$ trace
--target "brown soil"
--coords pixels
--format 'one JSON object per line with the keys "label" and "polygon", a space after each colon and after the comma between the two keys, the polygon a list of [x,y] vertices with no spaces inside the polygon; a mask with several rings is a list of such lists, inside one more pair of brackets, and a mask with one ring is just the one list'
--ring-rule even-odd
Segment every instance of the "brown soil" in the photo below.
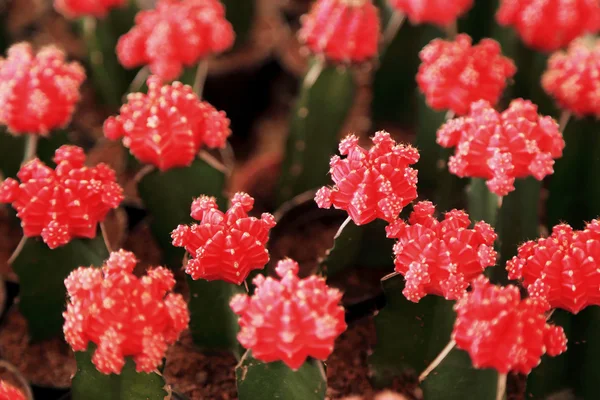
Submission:
{"label": "brown soil", "polygon": [[37,343],[30,343],[27,330],[27,323],[14,306],[6,316],[0,334],[0,356],[15,366],[31,384],[41,386],[65,388],[70,387],[70,379],[77,369],[73,353],[67,344],[61,339],[54,339]]}

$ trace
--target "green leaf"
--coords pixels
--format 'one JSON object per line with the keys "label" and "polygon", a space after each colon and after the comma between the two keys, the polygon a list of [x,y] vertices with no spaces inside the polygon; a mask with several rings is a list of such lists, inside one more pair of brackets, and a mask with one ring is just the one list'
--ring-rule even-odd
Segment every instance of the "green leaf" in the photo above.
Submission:
{"label": "green leaf", "polygon": [[478,370],[472,367],[471,359],[467,352],[454,348],[432,372],[427,377],[421,384],[424,399],[462,400],[466,399],[489,400],[496,400],[496,393],[498,381],[498,373],[492,369],[484,369]]}
{"label": "green leaf", "polygon": [[20,287],[18,307],[20,311],[27,321],[30,336],[33,341],[37,341],[54,337],[62,337],[63,320],[62,313],[65,309],[66,299],[66,290],[63,282],[71,272],[81,266],[101,266],[108,257],[108,252],[105,246],[102,235],[98,234],[94,239],[74,239],[66,245],[52,250],[38,238],[28,238],[23,248],[12,265],[15,272],[19,278]]}
{"label": "green leaf", "polygon": [[507,195],[503,197],[496,225],[496,231],[498,235],[500,258],[499,262],[496,266],[486,269],[491,274],[490,278],[493,282],[500,283],[508,283],[507,271],[504,269],[505,263],[517,254],[517,250],[519,245],[528,240],[536,239],[539,235],[539,216],[538,212],[540,199],[541,182],[532,177],[524,179],[515,179],[515,190]]}
{"label": "green leaf", "polygon": [[274,399],[289,400],[325,400],[327,382],[322,362],[312,359],[305,362],[298,371],[293,371],[281,362],[264,363],[253,358],[248,352],[236,369],[237,387],[240,400]]}
{"label": "green leaf", "polygon": [[251,32],[253,27],[256,15],[256,1],[252,1],[248,0],[244,1],[234,0],[221,0],[226,9],[226,18],[232,25],[236,36],[235,41],[234,48],[238,48],[246,43],[250,37]]}
{"label": "green leaf", "polygon": [[484,179],[478,178],[472,178],[470,184],[467,189],[468,201],[468,210],[470,218],[473,222],[484,221],[493,226],[495,226],[499,208],[499,200],[498,196],[490,192]]}
{"label": "green leaf", "polygon": [[575,229],[583,229],[586,222],[598,217],[600,213],[600,156],[600,122],[592,118],[587,119],[572,119],[568,124],[564,132],[564,137],[566,144],[562,158],[558,159],[554,167],[554,174],[549,177],[550,181],[549,186],[550,192],[547,204],[548,229],[561,222],[567,222]]}
{"label": "green leaf", "polygon": [[[329,161],[338,143],[338,135],[354,102],[356,87],[351,69],[345,67],[325,65],[314,83],[310,85],[305,80],[300,89],[299,97],[293,112],[278,191],[278,204],[281,204],[295,196],[328,183]],[[310,69],[317,68],[320,61],[313,60]]]}
{"label": "green leaf", "polygon": [[208,281],[201,279],[193,280],[187,275],[187,280],[190,291],[189,309],[190,313],[190,322],[189,327],[195,344],[202,349],[215,350],[231,350],[238,358],[241,354],[241,348],[236,337],[239,330],[238,317],[234,314],[229,305],[231,299],[235,294],[245,293],[245,289],[241,286],[222,281]]}
{"label": "green leaf", "polygon": [[422,298],[417,304],[407,300],[402,293],[404,286],[404,278],[399,275],[391,277],[382,279],[383,290],[386,298],[386,305],[375,317],[374,321],[377,334],[377,342],[369,359],[370,368],[376,386],[381,387],[389,385],[395,377],[399,377],[406,373],[421,373],[449,342],[455,316],[452,306],[454,302],[446,300],[442,297],[430,295]]}
{"label": "green leaf", "polygon": [[[4,128],[0,128],[0,171],[7,177],[12,177],[16,176],[24,157],[25,152],[26,136],[15,136],[8,134]],[[53,165],[52,159],[53,159],[55,150],[62,145],[70,143],[67,130],[55,130],[47,137],[40,137],[38,142],[37,153],[37,157],[42,161],[48,165]]]}
{"label": "green leaf", "polygon": [[90,344],[87,351],[75,353],[77,365],[77,371],[72,380],[72,400],[162,400],[166,398],[165,382],[162,376],[156,373],[149,373],[137,372],[133,358],[127,357],[120,375],[113,374],[107,375],[100,373],[92,363],[92,356],[96,345]]}
{"label": "green leaf", "polygon": [[194,222],[190,215],[192,200],[202,195],[214,196],[222,210],[226,207],[226,201],[223,196],[225,181],[225,174],[211,166],[203,160],[197,159],[188,167],[171,169],[165,172],[154,170],[142,178],[138,185],[138,191],[151,217],[150,227],[158,243],[163,250],[166,264],[171,268],[180,268],[185,249],[172,246],[170,233],[180,224],[186,224]]}

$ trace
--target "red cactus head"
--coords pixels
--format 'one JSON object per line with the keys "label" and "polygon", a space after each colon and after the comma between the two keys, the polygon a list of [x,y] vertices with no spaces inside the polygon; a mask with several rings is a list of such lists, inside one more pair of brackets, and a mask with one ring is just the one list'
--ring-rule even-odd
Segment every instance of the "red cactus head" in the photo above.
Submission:
{"label": "red cactus head", "polygon": [[225,18],[225,9],[219,0],[159,0],[155,9],[140,11],[136,17],[135,26],[119,39],[116,51],[120,62],[127,68],[131,68],[148,65],[152,73],[167,81],[174,80],[180,76],[184,67],[193,66],[206,57],[224,52],[233,45],[235,36],[232,26]]}
{"label": "red cactus head", "polygon": [[4,380],[0,380],[0,400],[26,400],[25,395],[21,391]]}
{"label": "red cactus head", "polygon": [[586,40],[580,39],[572,42],[566,52],[561,51],[552,55],[548,62],[548,67],[542,77],[542,85],[547,94],[555,99],[560,107],[578,116],[584,116],[591,115],[600,118],[600,83],[597,78],[600,74],[600,40]]}
{"label": "red cactus head", "polygon": [[123,145],[129,148],[132,154],[142,162],[151,164],[163,171],[176,167],[189,166],[194,160],[202,145],[212,148],[224,148],[231,133],[229,126],[230,122],[223,111],[218,111],[208,103],[200,100],[191,87],[177,82],[163,86],[160,79],[156,75],[147,79],[148,93],[136,93],[128,95],[128,103],[122,106],[118,116],[108,118],[104,124],[104,135],[113,140],[123,138]]}
{"label": "red cactus head", "polygon": [[68,124],[75,109],[75,105],[80,99],[80,86],[85,79],[84,69],[77,63],[66,63],[64,53],[56,47],[50,46],[44,47],[35,54],[29,43],[19,43],[10,47],[7,52],[7,58],[0,57],[0,125],[6,125],[9,131],[15,135],[28,134],[47,136],[52,129],[63,127]]}
{"label": "red cactus head", "polygon": [[230,209],[224,213],[219,210],[214,198],[202,196],[194,201],[191,208],[191,216],[200,222],[191,226],[179,225],[172,233],[173,245],[177,247],[184,247],[192,257],[186,265],[186,271],[193,279],[222,280],[240,285],[252,270],[263,268],[269,260],[269,254],[266,246],[270,229],[275,225],[274,217],[267,213],[262,214],[260,219],[248,216],[248,212],[253,208],[254,199],[245,193],[236,193],[231,201],[232,205]]}
{"label": "red cactus head", "polygon": [[406,282],[403,293],[409,300],[417,302],[427,294],[441,295],[448,299],[457,299],[463,296],[471,280],[482,273],[485,268],[494,265],[496,260],[496,253],[492,247],[497,236],[492,228],[484,222],[478,222],[473,229],[469,229],[471,222],[468,215],[463,211],[455,210],[446,213],[444,220],[439,221],[433,217],[435,209],[432,203],[427,201],[416,203],[408,224],[399,219],[386,228],[388,237],[398,239],[394,247],[395,259],[395,270],[405,277]]}
{"label": "red cactus head", "polygon": [[469,353],[473,364],[477,368],[493,368],[505,374],[511,371],[527,374],[538,365],[543,354],[555,356],[565,351],[567,341],[562,327],[549,325],[546,320],[547,303],[539,299],[529,299],[521,300],[518,287],[512,285],[504,287],[492,285],[485,277],[481,276],[471,283],[473,290],[456,302],[455,309],[457,315],[452,336],[456,343],[457,348],[465,350]]}
{"label": "red cactus head", "polygon": [[66,311],[63,315],[65,319],[64,329],[65,339],[75,351],[86,351],[89,341],[97,345],[92,361],[98,370],[105,374],[119,374],[125,362],[125,357],[133,357],[137,371],[149,373],[155,370],[161,363],[168,346],[176,341],[189,322],[189,316],[186,303],[181,295],[170,293],[175,283],[174,277],[170,271],[161,267],[148,270],[147,274],[138,279],[132,272],[138,261],[132,253],[122,250],[112,253],[103,268],[81,267],[71,273],[65,282],[69,297]]}
{"label": "red cactus head", "polygon": [[87,16],[91,16],[99,18],[105,17],[111,9],[123,6],[127,0],[54,0],[54,8],[60,13],[69,18],[77,18]]}
{"label": "red cactus head", "polygon": [[390,5],[400,12],[406,14],[410,21],[415,24],[430,23],[445,27],[456,22],[457,18],[467,12],[473,5],[473,0],[456,0],[452,1],[438,0],[390,0]]}
{"label": "red cactus head", "polygon": [[299,369],[309,356],[323,361],[332,353],[335,340],[346,328],[343,306],[338,305],[343,295],[337,289],[329,288],[323,278],[312,275],[304,279],[298,277],[298,265],[295,261],[287,259],[279,262],[276,268],[279,280],[259,275],[253,281],[257,288],[252,296],[237,294],[231,301],[231,309],[240,316],[239,322],[241,329],[237,338],[244,347],[251,350],[254,357],[264,362],[282,361],[293,370]]}
{"label": "red cactus head", "polygon": [[533,0],[502,0],[496,18],[499,24],[513,26],[525,44],[537,50],[549,52],[557,50],[567,45],[574,39],[587,33],[596,33],[600,28],[600,3],[596,0],[547,0],[543,1]]}
{"label": "red cactus head", "polygon": [[371,60],[377,55],[380,38],[380,22],[378,10],[371,0],[317,0],[309,13],[302,17],[302,27],[299,33],[300,40],[306,45],[311,52],[324,55],[327,60],[334,62],[343,62],[358,63]]}
{"label": "red cactus head", "polygon": [[372,140],[374,145],[367,151],[358,145],[358,139],[351,134],[339,144],[339,150],[344,159],[337,156],[332,157],[330,164],[330,173],[335,184],[334,188],[324,187],[317,192],[315,199],[319,207],[324,208],[334,207],[345,210],[357,225],[362,225],[370,222],[378,218],[391,222],[396,219],[403,208],[417,197],[416,185],[417,181],[417,171],[409,166],[418,162],[419,154],[416,149],[408,145],[398,145],[387,132],[381,131],[376,133]]}
{"label": "red cactus head", "polygon": [[437,142],[444,147],[456,147],[456,152],[450,159],[448,165],[450,172],[461,177],[474,177],[486,179],[488,188],[500,196],[505,196],[514,189],[514,179],[532,176],[541,181],[546,176],[553,173],[554,159],[561,157],[565,144],[556,122],[551,117],[538,115],[536,106],[529,101],[518,99],[512,101],[508,109],[501,114],[494,110],[488,102],[480,101],[472,104],[470,112],[467,116],[450,120],[437,131]]}
{"label": "red cactus head", "polygon": [[506,86],[507,82],[516,72],[516,67],[512,61],[502,55],[499,43],[491,39],[483,39],[478,44],[473,46],[471,38],[465,34],[459,34],[454,41],[435,39],[422,49],[420,53],[421,64],[417,76],[417,82],[420,89],[424,94],[428,105],[435,110],[450,110],[459,115],[463,115],[467,113],[471,104],[478,100],[485,100],[493,104],[497,103]]}
{"label": "red cactus head", "polygon": [[510,279],[522,279],[531,297],[540,297],[548,301],[551,307],[565,309],[575,314],[590,305],[600,305],[600,273],[598,269],[600,262],[600,232],[597,228],[600,220],[594,220],[582,231],[574,231],[569,225],[563,224],[555,226],[550,237],[524,243],[518,250],[518,255],[506,264]]}
{"label": "red cactus head", "polygon": [[109,211],[118,207],[123,198],[123,190],[116,182],[115,172],[105,164],[89,167],[84,167],[85,156],[81,148],[74,146],[63,146],[56,150],[54,161],[57,165],[54,171],[36,158],[23,166],[17,175],[21,183],[11,178],[5,180],[0,186],[0,203],[11,203],[21,221],[25,237],[41,236],[44,242],[52,249],[64,245],[74,238],[92,238],[96,236],[98,223],[103,221]]}

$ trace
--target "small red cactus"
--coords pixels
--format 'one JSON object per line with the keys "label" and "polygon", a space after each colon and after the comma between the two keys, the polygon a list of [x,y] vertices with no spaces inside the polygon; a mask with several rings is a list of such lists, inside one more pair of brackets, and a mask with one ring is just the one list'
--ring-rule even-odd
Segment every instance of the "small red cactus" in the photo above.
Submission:
{"label": "small red cactus", "polygon": [[302,27],[299,33],[299,38],[313,53],[322,54],[329,60],[335,62],[345,62],[358,63],[371,60],[377,55],[380,38],[380,22],[378,10],[370,0],[317,0],[309,13],[302,17]]}
{"label": "small red cactus", "polygon": [[123,145],[129,148],[132,154],[143,163],[149,163],[164,171],[171,168],[188,166],[194,161],[201,146],[205,145],[210,148],[224,148],[231,131],[229,127],[230,122],[223,111],[218,111],[207,102],[201,102],[190,86],[177,82],[163,86],[158,76],[152,76],[147,79],[148,93],[136,93],[128,95],[128,103],[121,107],[119,116],[108,118],[104,124],[104,135],[114,141],[123,137]]}
{"label": "small red cactus", "polygon": [[298,370],[309,356],[319,360],[326,360],[333,351],[335,339],[347,328],[344,318],[344,309],[339,304],[343,294],[336,289],[329,288],[323,278],[312,275],[304,279],[298,277],[299,266],[295,261],[288,259],[279,262],[275,268],[280,280],[258,275],[253,281],[256,287],[254,294],[250,296],[244,294],[236,295],[231,301],[231,309],[240,316],[239,322],[241,329],[237,338],[245,348],[252,350],[252,356],[264,362],[282,361],[293,370]]}
{"label": "small red cactus", "polygon": [[26,398],[20,390],[3,380],[0,380],[0,400],[26,400]]}
{"label": "small red cactus", "polygon": [[168,346],[176,341],[181,333],[188,325],[189,317],[186,303],[181,295],[169,293],[174,288],[175,280],[170,270],[160,267],[149,269],[146,275],[139,278],[132,273],[137,261],[133,253],[122,250],[112,253],[103,268],[81,267],[71,273],[65,282],[70,299],[67,305],[67,310],[63,315],[65,319],[64,330],[66,340],[75,351],[87,351],[89,341],[98,345],[92,360],[97,369],[104,374],[119,374],[125,362],[125,357],[133,357],[137,371],[149,373],[155,370],[161,363]]}
{"label": "small red cactus", "polygon": [[567,341],[562,327],[547,324],[545,312],[549,309],[547,303],[538,299],[529,299],[521,300],[518,287],[510,285],[505,287],[492,285],[485,277],[481,276],[471,283],[472,290],[459,300],[454,307],[457,315],[452,336],[456,343],[457,348],[465,350],[469,353],[473,364],[477,368],[494,368],[499,372],[505,374],[511,371],[527,374],[540,363],[541,356],[545,353],[551,356],[557,356],[566,350]]}
{"label": "small red cactus", "polygon": [[192,203],[191,216],[201,223],[190,226],[180,225],[172,232],[173,245],[177,247],[184,247],[193,258],[186,264],[186,271],[193,279],[222,280],[240,285],[252,270],[263,268],[269,260],[269,254],[266,246],[270,229],[275,225],[274,217],[267,213],[262,214],[261,218],[249,217],[247,213],[252,209],[255,199],[244,193],[236,193],[231,201],[232,207],[225,213],[219,211],[215,199],[207,196],[201,196]]}
{"label": "small red cactus", "polygon": [[180,76],[183,68],[193,66],[206,57],[226,51],[233,45],[235,36],[232,26],[225,18],[225,9],[219,0],[158,0],[155,9],[141,11],[137,14],[134,27],[119,39],[116,51],[121,64],[128,69],[148,64],[152,73],[167,81],[174,80]]}
{"label": "small red cactus", "polygon": [[536,107],[532,102],[521,99],[512,100],[508,109],[501,113],[495,111],[487,101],[479,101],[472,104],[469,115],[448,121],[437,131],[437,142],[444,147],[456,147],[456,152],[450,159],[448,165],[450,172],[461,177],[474,177],[486,179],[489,190],[502,197],[514,190],[514,179],[532,176],[541,181],[545,176],[553,173],[554,159],[561,157],[565,143],[555,120],[548,116],[539,116]]}
{"label": "small red cactus", "polygon": [[409,145],[398,145],[387,132],[381,131],[376,133],[372,139],[374,146],[368,151],[358,145],[358,138],[353,135],[349,135],[340,143],[339,148],[341,155],[348,156],[343,159],[338,156],[333,156],[330,162],[330,173],[335,184],[334,188],[324,187],[317,192],[315,199],[319,207],[324,208],[334,207],[345,210],[357,225],[366,224],[378,218],[391,222],[395,220],[403,208],[417,197],[416,185],[417,181],[417,171],[409,166],[418,162],[419,156],[418,150]]}
{"label": "small red cactus", "polygon": [[390,5],[400,12],[406,14],[409,19],[413,24],[430,23],[445,27],[455,23],[458,17],[466,13],[473,5],[473,0],[456,0],[452,1],[440,0],[390,0]]}
{"label": "small red cactus", "polygon": [[499,24],[513,26],[519,34],[525,44],[537,50],[549,52],[557,50],[567,45],[573,40],[587,33],[596,33],[600,28],[600,3],[596,0],[502,0],[496,18]]}
{"label": "small red cactus", "polygon": [[431,202],[425,201],[416,204],[407,224],[399,218],[386,228],[387,236],[399,240],[394,247],[395,259],[395,270],[405,277],[406,282],[403,293],[409,301],[417,302],[427,294],[441,295],[450,300],[458,299],[464,294],[471,280],[482,273],[485,268],[495,264],[496,256],[493,246],[497,236],[491,226],[484,222],[475,223],[474,229],[469,229],[471,222],[468,215],[464,211],[454,210],[446,213],[443,221],[438,222],[433,216],[435,208]]}
{"label": "small red cactus", "polygon": [[15,135],[28,134],[47,136],[52,129],[63,127],[68,124],[75,109],[75,105],[80,99],[79,87],[85,79],[84,69],[77,63],[65,63],[65,53],[53,46],[45,46],[35,55],[29,43],[19,43],[10,47],[7,52],[7,58],[0,58],[0,125],[6,125],[9,131]]}
{"label": "small red cactus", "polygon": [[600,40],[584,40],[580,39],[572,42],[566,52],[557,52],[549,59],[547,69],[542,77],[542,85],[545,91],[556,100],[560,107],[578,116],[584,116],[591,115],[600,118],[600,82],[598,78],[600,74]]}
{"label": "small red cactus", "polygon": [[582,231],[574,231],[568,224],[562,224],[555,226],[550,237],[524,243],[518,250],[518,254],[506,264],[510,279],[522,279],[531,297],[541,297],[548,301],[551,307],[564,309],[576,314],[589,305],[600,305],[600,272],[598,268],[600,260],[600,220],[594,220]]}
{"label": "small red cactus", "polygon": [[476,45],[472,46],[472,40],[467,34],[459,34],[454,41],[435,39],[422,49],[419,55],[422,62],[418,70],[417,81],[420,89],[424,94],[428,105],[435,110],[450,110],[459,115],[463,115],[467,113],[471,104],[478,100],[486,100],[492,104],[496,104],[505,88],[508,79],[512,78],[516,72],[516,68],[512,60],[502,55],[499,43],[491,39],[483,39]]}
{"label": "small red cactus", "polygon": [[57,165],[54,171],[36,158],[22,166],[17,176],[21,183],[11,178],[6,179],[0,186],[0,203],[11,203],[21,221],[25,237],[41,236],[44,242],[52,249],[66,244],[75,237],[92,238],[96,236],[98,223],[103,221],[110,210],[118,207],[123,198],[123,190],[116,182],[115,172],[105,164],[99,164],[94,167],[84,167],[85,155],[82,148],[74,146],[63,146],[55,151],[54,161]]}
{"label": "small red cactus", "polygon": [[87,16],[91,16],[99,18],[105,17],[111,9],[123,6],[127,0],[54,0],[54,8],[60,13],[69,18],[77,18]]}

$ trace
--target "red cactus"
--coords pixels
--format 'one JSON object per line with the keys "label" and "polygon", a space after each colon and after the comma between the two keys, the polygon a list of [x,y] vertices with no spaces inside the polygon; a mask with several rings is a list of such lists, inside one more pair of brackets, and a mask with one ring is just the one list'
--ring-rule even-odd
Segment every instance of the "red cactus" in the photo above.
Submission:
{"label": "red cactus", "polygon": [[399,240],[394,247],[395,259],[395,270],[405,277],[406,282],[403,293],[409,301],[417,302],[427,294],[440,295],[452,300],[462,297],[472,279],[481,274],[484,269],[495,264],[496,256],[493,246],[497,236],[491,226],[484,222],[475,223],[474,229],[469,229],[471,222],[468,215],[464,211],[453,210],[445,214],[444,220],[439,222],[433,216],[435,208],[431,202],[425,201],[416,204],[407,224],[399,218],[386,228],[387,236]]}
{"label": "red cactus", "polygon": [[85,351],[90,341],[98,346],[91,360],[98,370],[105,374],[119,374],[125,362],[125,357],[133,357],[137,371],[149,373],[155,370],[161,363],[167,347],[178,339],[180,334],[188,326],[189,316],[186,303],[181,295],[170,293],[175,284],[175,279],[170,271],[162,267],[152,268],[141,278],[136,277],[132,272],[138,262],[133,253],[121,250],[112,253],[102,269],[90,267],[81,267],[71,273],[65,282],[70,299],[67,305],[67,310],[63,315],[65,319],[64,328],[65,339],[75,351]]}
{"label": "red cactus", "polygon": [[53,46],[45,46],[35,55],[29,43],[19,43],[10,47],[7,52],[7,58],[0,58],[0,125],[6,125],[9,131],[15,135],[28,134],[47,136],[52,129],[63,127],[69,123],[76,104],[80,98],[79,87],[85,79],[84,69],[77,63],[65,63],[65,53]]}
{"label": "red cactus", "polygon": [[0,380],[0,400],[26,400],[26,398],[22,392],[18,389],[7,382],[3,380]]}
{"label": "red cactus", "polygon": [[233,45],[235,36],[232,26],[225,18],[225,9],[219,0],[159,0],[155,9],[142,11],[137,14],[135,21],[136,25],[127,33],[119,39],[116,51],[121,64],[127,68],[148,65],[153,73],[168,81],[176,79],[181,75],[183,67],[191,67],[206,57],[226,51]]}
{"label": "red cactus", "polygon": [[309,356],[323,361],[332,353],[335,340],[347,327],[344,318],[344,308],[338,304],[343,296],[337,289],[329,288],[323,278],[312,275],[304,279],[298,277],[299,266],[295,261],[288,259],[279,262],[275,269],[281,280],[259,275],[253,281],[257,288],[252,296],[241,294],[234,297],[230,304],[234,312],[240,316],[239,322],[241,329],[237,338],[245,348],[252,350],[252,356],[264,362],[282,361],[293,370],[298,370]]}
{"label": "red cactus", "polygon": [[473,0],[456,0],[452,1],[440,0],[390,0],[390,5],[397,10],[405,14],[413,24],[430,23],[445,27],[455,22],[458,17],[466,13],[473,5]]}
{"label": "red cactus", "polygon": [[508,109],[500,114],[485,101],[479,101],[472,104],[469,115],[451,120],[441,127],[437,133],[437,142],[444,147],[456,147],[456,152],[450,159],[448,165],[450,172],[461,177],[474,177],[487,179],[488,189],[502,197],[514,190],[514,178],[523,178],[531,175],[540,180],[553,172],[554,159],[561,157],[565,144],[556,122],[551,117],[537,115],[537,107],[529,101],[518,99],[512,101]]}
{"label": "red cactus", "polygon": [[529,299],[521,300],[518,287],[510,285],[505,287],[492,285],[485,277],[481,276],[471,283],[473,290],[459,300],[455,306],[457,316],[452,335],[457,347],[469,352],[473,365],[477,368],[493,368],[505,374],[511,371],[527,374],[540,363],[541,356],[545,353],[551,356],[557,356],[566,350],[567,341],[562,327],[549,325],[546,321],[545,313],[548,309],[548,303],[539,299]]}
{"label": "red cactus", "polygon": [[60,13],[69,18],[75,18],[87,16],[91,16],[99,18],[105,17],[111,9],[123,6],[127,0],[54,0],[54,8]]}
{"label": "red cactus", "polygon": [[173,245],[177,247],[184,247],[193,258],[186,264],[186,272],[195,280],[201,278],[209,281],[214,280],[222,280],[240,285],[253,269],[262,269],[269,260],[269,254],[266,246],[270,229],[275,225],[274,217],[267,213],[262,214],[261,218],[249,217],[247,213],[253,208],[254,199],[245,193],[236,193],[231,201],[232,207],[225,213],[219,211],[215,199],[207,196],[201,196],[192,203],[191,216],[201,223],[190,226],[180,225],[172,232]]}
{"label": "red cactus", "polygon": [[600,3],[596,0],[547,0],[543,1],[533,0],[502,0],[496,18],[499,24],[513,26],[517,31],[525,44],[537,50],[549,52],[557,50],[567,45],[576,38],[587,33],[597,33],[600,29]]}
{"label": "red cactus", "polygon": [[549,60],[547,69],[542,77],[542,86],[549,95],[554,98],[560,107],[579,116],[590,115],[600,117],[600,83],[597,78],[600,74],[600,40],[575,40],[569,46],[568,51],[555,53]]}
{"label": "red cactus", "polygon": [[510,279],[522,279],[531,297],[543,297],[554,308],[561,308],[576,314],[586,307],[592,305],[600,305],[600,272],[598,268],[600,261],[600,220],[594,220],[582,231],[574,231],[568,224],[562,224],[555,226],[550,237],[524,243],[518,250],[518,254],[506,264]]}
{"label": "red cactus", "polygon": [[329,60],[335,62],[349,62],[358,63],[370,60],[377,55],[380,38],[380,22],[378,10],[370,0],[317,0],[309,13],[302,17],[302,27],[299,33],[299,38],[313,53],[322,54]]}
{"label": "red cactus", "polygon": [[123,137],[123,143],[137,159],[144,163],[149,163],[164,171],[171,168],[189,166],[194,160],[201,146],[205,145],[210,148],[223,148],[231,131],[229,127],[230,122],[223,111],[218,111],[207,102],[202,102],[189,86],[178,82],[162,86],[161,80],[156,75],[147,79],[148,93],[136,93],[128,95],[128,103],[121,107],[119,116],[108,118],[104,124],[104,135],[114,141]]}
{"label": "red cactus", "polygon": [[55,151],[54,161],[57,165],[54,171],[36,158],[22,166],[17,176],[21,183],[11,178],[5,180],[0,186],[0,203],[11,203],[21,221],[25,237],[41,236],[44,242],[52,249],[66,244],[75,237],[92,238],[96,236],[98,223],[103,221],[110,210],[118,207],[123,198],[123,190],[116,182],[115,172],[105,164],[99,164],[94,167],[84,167],[85,155],[82,148],[74,146],[63,146]]}
{"label": "red cactus", "polygon": [[516,72],[516,68],[512,60],[502,55],[499,43],[491,39],[483,39],[476,45],[472,46],[472,40],[467,34],[459,34],[454,41],[435,39],[422,49],[419,56],[422,62],[418,70],[417,81],[420,89],[424,94],[428,105],[435,110],[443,110],[448,109],[459,115],[463,115],[467,113],[471,104],[478,100],[485,100],[493,104],[497,103],[506,86],[507,82]]}
{"label": "red cactus", "polygon": [[324,187],[317,192],[315,199],[319,207],[324,208],[334,207],[345,210],[357,225],[362,225],[370,222],[378,218],[391,222],[395,220],[403,208],[417,197],[416,185],[417,181],[417,171],[409,166],[418,162],[419,156],[418,151],[409,145],[397,145],[387,132],[379,131],[372,139],[374,146],[368,151],[358,145],[358,140],[354,135],[350,135],[340,142],[339,148],[340,154],[348,157],[342,159],[338,156],[333,156],[330,162],[330,173],[335,184],[334,188]]}

